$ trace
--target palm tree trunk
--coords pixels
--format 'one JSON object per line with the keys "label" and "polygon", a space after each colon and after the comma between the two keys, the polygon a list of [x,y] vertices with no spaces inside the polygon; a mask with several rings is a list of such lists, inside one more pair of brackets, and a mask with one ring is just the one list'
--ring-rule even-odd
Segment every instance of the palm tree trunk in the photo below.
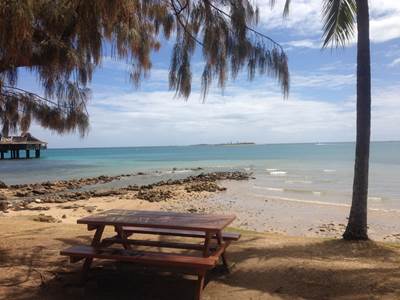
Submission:
{"label": "palm tree trunk", "polygon": [[367,228],[367,209],[368,187],[369,163],[370,141],[371,117],[371,72],[370,51],[369,28],[369,15],[368,0],[356,0],[357,6],[357,23],[358,33],[357,56],[357,132],[353,189],[352,204],[348,224],[345,232],[342,237],[347,240],[363,240],[368,239]]}

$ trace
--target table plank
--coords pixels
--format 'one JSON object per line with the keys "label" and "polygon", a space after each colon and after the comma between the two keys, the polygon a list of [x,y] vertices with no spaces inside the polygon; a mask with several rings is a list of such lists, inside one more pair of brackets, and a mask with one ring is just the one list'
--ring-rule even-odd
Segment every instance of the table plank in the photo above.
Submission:
{"label": "table plank", "polygon": [[236,217],[232,215],[204,214],[196,213],[182,213],[174,212],[152,211],[126,210],[122,210],[112,209],[93,215],[82,218],[77,221],[78,224],[97,225],[130,226],[157,228],[174,229],[189,230],[193,230],[209,232],[216,232],[221,231],[230,224],[231,224]]}

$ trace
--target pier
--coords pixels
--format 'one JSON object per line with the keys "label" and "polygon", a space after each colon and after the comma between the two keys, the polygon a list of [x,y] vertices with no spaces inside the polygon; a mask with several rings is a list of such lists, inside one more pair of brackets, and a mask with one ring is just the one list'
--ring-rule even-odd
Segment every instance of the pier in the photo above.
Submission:
{"label": "pier", "polygon": [[[21,159],[40,158],[41,154],[41,150],[47,149],[47,142],[44,142],[34,137],[29,133],[25,133],[20,136],[1,137],[0,142],[0,159],[2,160],[7,158],[12,159]],[[21,152],[26,154],[21,156]],[[33,152],[34,155],[31,155],[31,151]]]}

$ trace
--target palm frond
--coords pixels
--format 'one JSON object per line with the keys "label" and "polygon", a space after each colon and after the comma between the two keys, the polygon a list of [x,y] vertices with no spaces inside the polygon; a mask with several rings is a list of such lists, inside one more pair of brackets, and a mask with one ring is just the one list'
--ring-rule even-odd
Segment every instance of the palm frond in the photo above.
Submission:
{"label": "palm frond", "polygon": [[[283,12],[283,16],[286,17],[289,15],[289,11],[291,2],[291,0],[286,0],[285,3]],[[277,0],[270,0],[269,3],[272,9],[275,5]]]}
{"label": "palm frond", "polygon": [[286,17],[289,15],[289,11],[291,0],[286,0],[283,13],[283,16]]}
{"label": "palm frond", "polygon": [[355,0],[324,0],[322,13],[324,22],[323,29],[324,32],[323,35],[324,40],[323,47],[326,47],[330,44],[338,46],[342,46],[353,37],[356,18],[356,4]]}

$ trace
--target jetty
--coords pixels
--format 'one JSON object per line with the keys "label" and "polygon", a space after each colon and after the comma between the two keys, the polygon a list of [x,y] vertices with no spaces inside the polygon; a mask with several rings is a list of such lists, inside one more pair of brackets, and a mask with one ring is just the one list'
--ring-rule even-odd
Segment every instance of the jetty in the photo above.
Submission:
{"label": "jetty", "polygon": [[[9,153],[8,158],[13,159],[27,159],[31,158],[30,150],[35,152],[34,158],[40,158],[41,150],[47,149],[47,142],[42,141],[34,137],[29,133],[24,133],[19,136],[15,136],[5,137],[0,136],[0,159],[2,160],[6,158],[6,154]],[[25,151],[25,156],[20,156],[20,151]]]}

